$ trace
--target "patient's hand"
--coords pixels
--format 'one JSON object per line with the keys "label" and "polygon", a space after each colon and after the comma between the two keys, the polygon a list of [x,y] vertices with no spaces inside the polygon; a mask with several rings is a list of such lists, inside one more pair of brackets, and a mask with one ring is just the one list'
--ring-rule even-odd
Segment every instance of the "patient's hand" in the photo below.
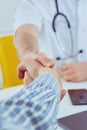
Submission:
{"label": "patient's hand", "polygon": [[26,67],[27,66],[24,66],[25,62],[26,60],[28,65],[28,61],[30,63],[29,59],[32,59],[32,62],[34,60],[41,64],[42,66],[52,68],[54,67],[55,63],[53,60],[46,56],[46,54],[45,54],[41,52],[40,52],[36,54],[35,54],[32,52],[27,52],[29,53],[25,55],[23,63],[21,63],[18,67],[18,77],[19,79],[23,79],[24,77],[24,83],[27,84],[31,83],[33,80],[33,79],[30,74],[28,70],[28,72],[27,74]]}
{"label": "patient's hand", "polygon": [[64,65],[64,66],[60,68],[59,72],[61,76],[64,80],[72,82],[76,82],[87,81],[87,62],[77,62],[79,63],[75,63]]}
{"label": "patient's hand", "polygon": [[[26,69],[24,81],[25,85],[27,85],[40,75],[41,73],[48,72],[52,73],[58,81],[60,85],[61,89],[62,87],[62,83],[60,78],[58,74],[54,69],[50,68],[44,67],[38,62],[31,58],[28,58],[28,57],[22,62],[21,63],[19,66],[19,68],[22,68],[25,72]],[[63,88],[61,94],[61,100],[65,94],[65,90]],[[21,69],[18,69],[18,71],[19,70]]]}

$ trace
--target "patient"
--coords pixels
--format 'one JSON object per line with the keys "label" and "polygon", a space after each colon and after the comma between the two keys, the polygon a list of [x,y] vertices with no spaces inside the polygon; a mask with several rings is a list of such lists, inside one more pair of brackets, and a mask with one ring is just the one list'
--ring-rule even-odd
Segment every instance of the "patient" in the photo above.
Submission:
{"label": "patient", "polygon": [[[65,94],[65,90],[62,89],[62,85],[60,79],[58,75],[55,71],[54,69],[46,68],[41,66],[37,61],[31,59],[27,59],[31,61],[29,61],[25,60],[25,62],[20,64],[26,64],[27,71],[29,71],[31,75],[34,80],[31,84],[27,85],[22,90],[12,97],[1,103],[0,108],[0,130],[57,130],[58,125],[57,122],[57,117],[59,105],[60,98],[62,99]],[[27,75],[27,72],[26,73]]]}

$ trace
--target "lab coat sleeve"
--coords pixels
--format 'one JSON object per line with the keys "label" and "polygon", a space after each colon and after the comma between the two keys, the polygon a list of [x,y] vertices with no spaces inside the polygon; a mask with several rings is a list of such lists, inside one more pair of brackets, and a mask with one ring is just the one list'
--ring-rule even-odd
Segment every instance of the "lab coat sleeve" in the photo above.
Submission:
{"label": "lab coat sleeve", "polygon": [[38,8],[34,1],[35,0],[20,0],[20,1],[17,8],[15,15],[14,31],[15,34],[15,32],[19,26],[21,26],[27,24],[32,24],[38,27],[39,31],[41,29],[42,23],[42,17],[41,13]]}

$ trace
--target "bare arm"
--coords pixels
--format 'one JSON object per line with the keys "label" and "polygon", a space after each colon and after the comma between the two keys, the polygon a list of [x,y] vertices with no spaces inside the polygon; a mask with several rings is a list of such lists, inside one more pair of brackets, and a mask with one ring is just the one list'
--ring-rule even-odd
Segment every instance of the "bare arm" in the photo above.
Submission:
{"label": "bare arm", "polygon": [[[53,61],[49,58],[43,53],[39,53],[38,46],[38,44],[39,30],[36,26],[32,25],[22,25],[24,26],[20,26],[17,30],[15,36],[15,43],[17,48],[19,59],[22,61],[27,59],[25,58],[30,59],[28,58],[36,56],[35,59],[36,61],[40,63],[44,66],[46,66],[53,67],[54,65],[54,61]],[[32,78],[29,73],[27,77],[26,74],[26,66],[24,69],[21,65],[21,63],[18,67],[18,76],[20,79],[24,78],[25,85],[27,82],[28,84],[34,80]]]}
{"label": "bare arm", "polygon": [[16,43],[18,53],[20,60],[24,59],[25,56],[30,53],[31,54],[35,53],[36,55],[38,52],[38,39],[39,31],[37,27],[33,25],[27,25],[29,24],[21,26],[17,29],[15,36],[15,45]]}

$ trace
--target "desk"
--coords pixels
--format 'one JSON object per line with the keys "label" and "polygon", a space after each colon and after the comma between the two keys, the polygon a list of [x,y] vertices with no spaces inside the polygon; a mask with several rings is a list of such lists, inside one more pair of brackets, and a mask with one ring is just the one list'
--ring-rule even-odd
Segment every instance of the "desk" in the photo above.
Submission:
{"label": "desk", "polygon": [[[60,117],[58,118],[66,116],[76,113],[86,110],[87,110],[87,105],[77,106],[73,106],[70,100],[68,93],[66,93],[66,94],[62,101],[60,102],[59,115],[58,117]],[[20,91],[21,88],[23,88],[23,85],[19,86],[18,86],[4,90],[1,90],[0,93],[0,101],[4,99],[6,99],[11,96],[15,94],[19,91]],[[71,83],[63,82],[63,86],[66,90],[69,89],[73,89],[77,88],[75,89],[84,88],[82,89],[86,88],[87,90],[87,82],[79,83]],[[59,130],[63,130],[60,126],[59,129]]]}

